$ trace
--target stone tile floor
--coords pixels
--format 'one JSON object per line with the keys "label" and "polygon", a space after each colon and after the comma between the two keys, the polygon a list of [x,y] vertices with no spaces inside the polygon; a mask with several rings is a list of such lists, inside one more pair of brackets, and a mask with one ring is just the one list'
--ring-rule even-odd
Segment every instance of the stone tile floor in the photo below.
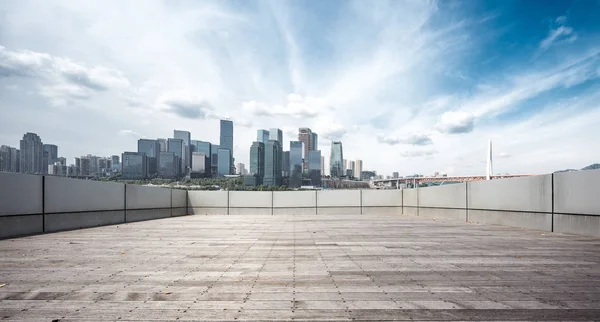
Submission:
{"label": "stone tile floor", "polygon": [[190,216],[64,232],[0,241],[0,286],[0,317],[0,321],[166,321],[325,320],[329,321],[438,320],[600,320],[600,239],[504,227],[389,215],[265,216]]}

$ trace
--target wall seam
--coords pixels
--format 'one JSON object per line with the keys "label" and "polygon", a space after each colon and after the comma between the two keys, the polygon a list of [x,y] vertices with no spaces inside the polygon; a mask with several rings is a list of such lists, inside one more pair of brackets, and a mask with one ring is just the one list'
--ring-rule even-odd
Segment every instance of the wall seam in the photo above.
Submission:
{"label": "wall seam", "polygon": [[363,213],[363,191],[364,190],[360,189],[360,212],[362,216]]}
{"label": "wall seam", "polygon": [[465,201],[466,221],[467,223],[469,220],[469,215],[468,198],[468,182],[465,182]]}
{"label": "wall seam", "polygon": [[271,214],[273,217],[274,213],[274,191],[271,191]]}
{"label": "wall seam", "polygon": [[123,206],[124,216],[124,223],[127,223],[127,205],[126,201],[127,197],[127,184],[124,184],[124,202]]}
{"label": "wall seam", "polygon": [[45,180],[46,176],[42,176],[42,232],[46,232],[46,226],[45,201],[45,192],[46,188],[45,187]]}
{"label": "wall seam", "polygon": [[315,215],[318,215],[318,192],[319,191],[315,190]]}
{"label": "wall seam", "polygon": [[555,198],[554,193],[554,174],[555,173],[551,174],[551,200],[552,204],[551,209],[552,213],[551,220],[551,232],[554,232],[554,227],[555,211],[555,207],[554,203]]}
{"label": "wall seam", "polygon": [[230,215],[230,192],[231,191],[227,190],[227,215]]}
{"label": "wall seam", "polygon": [[170,216],[173,217],[173,189],[170,189]]}

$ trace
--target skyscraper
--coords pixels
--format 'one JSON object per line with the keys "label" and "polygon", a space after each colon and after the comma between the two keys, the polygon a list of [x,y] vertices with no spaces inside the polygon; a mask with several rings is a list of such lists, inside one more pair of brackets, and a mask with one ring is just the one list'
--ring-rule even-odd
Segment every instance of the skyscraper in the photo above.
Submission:
{"label": "skyscraper", "polygon": [[307,171],[308,169],[308,151],[314,150],[313,149],[313,137],[312,132],[310,128],[299,128],[298,141],[300,141],[304,143],[304,148],[303,154],[306,159],[304,161],[303,166],[303,170]]}
{"label": "skyscraper", "polygon": [[356,165],[355,161],[351,161],[353,160],[349,161],[349,168],[352,172],[352,177],[348,178],[351,179],[353,179],[351,178],[356,177]]}
{"label": "skyscraper", "polygon": [[312,150],[314,151],[319,150],[318,147],[318,134],[314,132],[312,134]]}
{"label": "skyscraper", "polygon": [[339,178],[345,176],[345,172],[343,168],[343,155],[342,142],[338,141],[332,141],[331,145],[330,160],[330,176],[335,178]]}
{"label": "skyscraper", "polygon": [[142,152],[124,152],[122,155],[122,178],[129,179],[143,179],[147,178],[148,170],[148,158],[146,154]]}
{"label": "skyscraper", "polygon": [[321,180],[322,172],[321,174],[322,165],[321,163],[322,159],[320,149],[315,151],[309,151],[308,158],[308,177],[310,178],[312,186],[318,187],[322,185]]}
{"label": "skyscraper", "polygon": [[282,173],[282,177],[284,177],[286,178],[290,176],[290,167],[291,169],[290,162],[290,151],[283,151]]}
{"label": "skyscraper", "polygon": [[321,155],[321,175],[323,176],[327,175],[325,173],[325,159],[323,155]]}
{"label": "skyscraper", "polygon": [[181,163],[179,158],[172,152],[160,152],[159,156],[159,160],[158,165],[159,163],[158,176],[161,178],[178,178],[180,171],[180,165]]}
{"label": "skyscraper", "polygon": [[37,134],[28,132],[24,135],[22,140],[20,142],[20,173],[42,174],[47,171],[47,165],[45,166],[46,170],[44,170],[43,159],[43,144],[40,137]]}
{"label": "skyscraper", "polygon": [[211,171],[213,148],[212,144],[209,142],[202,141],[196,140],[192,140],[192,147],[194,152],[197,152],[204,153],[206,159],[205,162],[205,176],[210,177],[211,175]]}
{"label": "skyscraper", "polygon": [[159,138],[160,139],[157,139],[159,146],[160,152],[168,152],[167,141],[168,140]]}
{"label": "skyscraper", "polygon": [[117,155],[113,155],[112,157],[111,155],[111,159],[112,169],[115,170],[119,170],[120,168],[120,157]]}
{"label": "skyscraper", "polygon": [[301,141],[290,141],[290,187],[300,187],[302,184],[303,163],[303,159],[304,143]]}
{"label": "skyscraper", "polygon": [[44,152],[47,152],[48,154],[48,164],[53,164],[58,158],[58,148],[56,145],[50,144],[44,144],[43,146]]}
{"label": "skyscraper", "polygon": [[[183,169],[185,165],[183,161],[183,159],[185,148],[184,141],[181,139],[173,138],[169,138],[168,141],[168,152],[171,152],[175,154],[181,164],[178,168],[182,173],[184,171]],[[182,174],[178,172],[177,177],[178,177]]]}
{"label": "skyscraper", "polygon": [[269,140],[271,140],[278,141],[282,146],[283,142],[283,135],[282,130],[275,128],[271,128],[269,131]]}
{"label": "skyscraper", "polygon": [[160,144],[158,140],[144,139],[138,139],[138,152],[145,153],[148,158],[147,161],[148,175],[151,176],[158,174],[158,168],[160,167],[159,162]]}
{"label": "skyscraper", "polygon": [[[278,148],[276,162],[277,162],[276,166],[279,171],[278,180],[278,184],[276,185],[281,185],[281,178],[283,171],[283,135],[282,130],[275,128],[271,128],[269,131],[269,140],[273,140],[278,142]],[[265,163],[268,161],[265,155]],[[265,152],[267,148],[265,143]],[[265,177],[267,174],[265,170]],[[265,154],[266,156],[266,151]]]}
{"label": "skyscraper", "polygon": [[216,177],[218,174],[217,168],[218,166],[218,150],[220,147],[220,145],[212,144],[211,149],[211,175],[212,177]]}
{"label": "skyscraper", "polygon": [[206,159],[206,155],[202,152],[192,152],[192,165],[190,173],[190,178],[195,178],[204,177],[206,172],[206,164],[207,166]]}
{"label": "skyscraper", "polygon": [[355,164],[355,168],[354,177],[360,180],[361,178],[361,174],[363,170],[363,161],[358,159],[357,159]]}
{"label": "skyscraper", "polygon": [[[233,130],[234,132],[233,126],[233,122],[229,120],[221,120],[220,123],[220,145],[219,143],[221,149],[228,149],[230,152],[230,156],[229,165],[232,166],[233,156]],[[231,168],[227,174],[232,174]]]}
{"label": "skyscraper", "polygon": [[279,141],[273,140],[269,140],[265,146],[265,174],[263,184],[269,186],[281,186],[281,175],[282,171],[280,166],[282,163],[279,158],[282,154],[282,150]]}
{"label": "skyscraper", "polygon": [[242,163],[237,163],[236,166],[237,174],[242,175],[242,176],[245,175],[246,171],[245,169],[245,165]]}
{"label": "skyscraper", "polygon": [[182,154],[179,156],[182,160],[183,165],[181,171],[182,169],[183,174],[187,174],[188,171],[191,167],[191,150],[190,146],[191,142],[191,133],[188,131],[178,130],[174,130],[174,139],[182,139],[183,145]]}
{"label": "skyscraper", "polygon": [[261,142],[261,143],[265,144],[268,142],[269,138],[269,131],[264,129],[261,129],[257,130],[257,142]]}
{"label": "skyscraper", "polygon": [[255,141],[252,145],[250,149],[250,175],[255,175],[259,177],[264,177],[264,170],[265,144],[261,142]]}
{"label": "skyscraper", "polygon": [[0,171],[11,172],[17,172],[18,168],[17,166],[18,164],[17,155],[18,149],[3,145],[0,148]]}
{"label": "skyscraper", "polygon": [[345,170],[349,168],[348,167],[347,159],[343,159],[343,169],[345,174]]}
{"label": "skyscraper", "polygon": [[219,148],[217,152],[218,155],[217,174],[220,177],[231,174],[231,152],[229,149]]}

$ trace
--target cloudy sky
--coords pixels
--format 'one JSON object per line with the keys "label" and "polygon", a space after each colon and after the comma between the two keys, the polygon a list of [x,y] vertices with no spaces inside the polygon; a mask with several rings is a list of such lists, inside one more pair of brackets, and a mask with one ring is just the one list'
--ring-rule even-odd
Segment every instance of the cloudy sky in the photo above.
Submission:
{"label": "cloudy sky", "polygon": [[25,131],[38,133],[44,142],[59,145],[59,154],[69,159],[84,154],[109,155],[136,150],[138,138],[170,138],[174,129],[190,130],[192,138],[219,143],[219,118],[231,118],[235,123],[234,143],[236,160],[248,164],[249,148],[259,128],[282,128],[286,142],[297,137],[297,128],[307,126],[320,134],[320,147],[327,159],[331,140],[342,140],[346,159],[364,159],[364,168],[386,175],[398,170],[402,175],[414,173],[484,174],[487,140],[493,140],[495,173],[543,173],[565,168],[581,168],[600,159],[600,1],[356,1],[60,1],[0,1],[0,143],[16,147]]}

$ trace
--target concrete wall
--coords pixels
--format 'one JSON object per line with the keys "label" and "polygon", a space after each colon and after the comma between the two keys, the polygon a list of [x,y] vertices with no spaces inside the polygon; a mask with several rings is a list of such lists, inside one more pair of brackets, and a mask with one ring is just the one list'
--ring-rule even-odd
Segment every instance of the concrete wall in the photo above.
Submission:
{"label": "concrete wall", "polygon": [[166,218],[171,216],[171,189],[133,185],[126,185],[126,200],[126,213],[125,217],[127,222],[141,221],[153,219]]}
{"label": "concrete wall", "polygon": [[0,238],[4,238],[82,228],[169,217],[173,215],[183,215],[187,213],[187,191],[175,190],[87,180],[72,179],[61,177],[45,176],[0,172]]}
{"label": "concrete wall", "polygon": [[272,215],[273,199],[273,192],[267,191],[229,191],[229,215]]}
{"label": "concrete wall", "polygon": [[553,196],[552,175],[542,175],[538,176],[525,177],[497,180],[473,182],[468,183],[468,221],[492,224],[496,224],[549,231],[552,231],[552,200]]}
{"label": "concrete wall", "polygon": [[362,203],[361,201],[362,209],[362,214],[366,215],[371,214],[383,213],[390,214],[402,214],[403,195],[402,190],[362,190],[361,193]]}
{"label": "concrete wall", "polygon": [[46,176],[44,187],[44,204],[45,232],[84,228],[125,222],[125,185],[117,183],[72,179],[61,177]]}
{"label": "concrete wall", "polygon": [[338,214],[354,214],[361,213],[361,190],[321,190],[317,192],[317,215]]}
{"label": "concrete wall", "polygon": [[317,195],[317,191],[275,191],[273,194],[273,215],[317,215],[317,210],[316,205]]}
{"label": "concrete wall", "polygon": [[171,189],[171,216],[178,216],[187,215],[187,190]]}
{"label": "concrete wall", "polygon": [[227,215],[228,213],[229,195],[227,191],[188,191],[188,210],[190,214],[197,215]]}
{"label": "concrete wall", "polygon": [[43,193],[42,184],[43,176],[25,175],[13,173],[0,172],[0,238],[4,238],[17,235],[22,235],[39,233],[43,232],[43,203],[42,199]]}
{"label": "concrete wall", "polygon": [[419,209],[418,206],[418,190],[420,189],[404,189],[403,192],[403,214],[407,215],[418,216]]}
{"label": "concrete wall", "polygon": [[585,171],[561,173],[554,174],[553,186],[554,190],[554,231],[565,233],[579,234],[600,237],[600,170],[589,170]]}
{"label": "concrete wall", "polygon": [[419,206],[418,215],[425,217],[445,219],[467,221],[467,183],[459,183],[457,184],[450,184],[441,186],[417,189]]}

